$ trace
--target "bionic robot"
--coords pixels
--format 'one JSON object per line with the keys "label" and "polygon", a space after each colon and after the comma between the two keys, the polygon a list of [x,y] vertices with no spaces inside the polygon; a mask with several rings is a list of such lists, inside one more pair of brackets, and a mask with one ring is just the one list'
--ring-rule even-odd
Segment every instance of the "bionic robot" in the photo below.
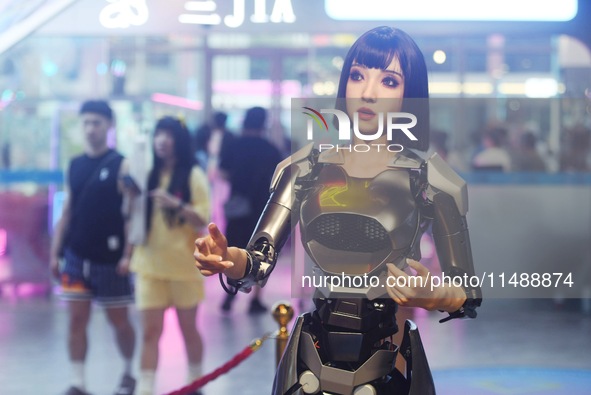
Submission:
{"label": "bionic robot", "polygon": [[[466,216],[468,207],[466,183],[436,154],[426,159],[421,153],[407,148],[395,156],[385,170],[372,179],[350,177],[340,165],[344,163],[343,153],[334,150],[319,152],[310,144],[279,164],[273,177],[270,198],[247,247],[248,262],[245,277],[239,280],[227,280],[229,285],[222,283],[228,292],[249,291],[252,286],[265,284],[276,263],[278,254],[296,223],[300,224],[302,243],[313,264],[315,274],[327,276],[344,273],[351,276],[378,276],[382,285],[387,276],[386,263],[392,263],[404,270],[407,258],[420,259],[419,240],[430,224],[443,273],[452,277],[474,274]],[[405,324],[402,344],[394,345],[389,338],[399,330],[396,323],[397,304],[388,296],[383,287],[327,287],[316,288],[314,296],[315,311],[300,316],[294,325],[291,336],[277,371],[273,388],[273,395],[330,394],[359,395],[394,394],[426,395],[435,394],[434,384],[417,327],[410,319]],[[474,318],[481,301],[481,289],[465,287],[466,301],[460,309],[442,320],[465,317]],[[394,367],[398,352],[406,361],[405,375]]]}

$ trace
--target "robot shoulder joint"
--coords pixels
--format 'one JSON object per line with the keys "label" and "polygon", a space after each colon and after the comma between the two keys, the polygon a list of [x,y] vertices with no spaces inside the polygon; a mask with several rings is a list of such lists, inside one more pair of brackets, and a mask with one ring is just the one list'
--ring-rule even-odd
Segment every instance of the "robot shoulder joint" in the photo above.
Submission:
{"label": "robot shoulder joint", "polygon": [[435,153],[427,161],[427,180],[430,187],[438,192],[442,192],[452,196],[456,204],[461,215],[466,215],[468,208],[468,199],[467,186],[465,180],[460,177],[439,155]]}
{"label": "robot shoulder joint", "polygon": [[314,151],[313,148],[313,143],[310,143],[299,150],[290,156],[286,158],[278,164],[273,175],[270,187],[271,192],[275,190],[280,180],[288,168],[295,166],[301,166],[310,167],[308,166],[311,162],[311,157]]}

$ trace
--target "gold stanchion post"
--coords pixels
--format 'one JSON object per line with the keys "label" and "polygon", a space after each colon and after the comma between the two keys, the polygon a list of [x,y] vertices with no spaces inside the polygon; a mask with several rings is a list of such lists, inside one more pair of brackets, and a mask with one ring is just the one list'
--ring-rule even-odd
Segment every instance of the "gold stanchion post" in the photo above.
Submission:
{"label": "gold stanchion post", "polygon": [[290,322],[294,315],[294,311],[290,304],[286,302],[280,302],[276,303],[272,310],[273,317],[279,325],[279,330],[277,335],[276,352],[276,364],[278,365],[285,349],[289,336],[289,332],[286,325]]}

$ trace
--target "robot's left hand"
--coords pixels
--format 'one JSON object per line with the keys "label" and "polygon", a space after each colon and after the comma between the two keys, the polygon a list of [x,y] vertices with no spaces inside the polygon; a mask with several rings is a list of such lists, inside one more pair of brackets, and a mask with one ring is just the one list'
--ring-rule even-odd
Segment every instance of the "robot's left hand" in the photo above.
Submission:
{"label": "robot's left hand", "polygon": [[388,293],[393,300],[401,306],[414,307],[420,307],[429,310],[434,310],[439,308],[441,295],[438,291],[439,289],[431,286],[431,273],[427,268],[417,261],[408,258],[406,261],[410,267],[416,271],[416,274],[408,274],[391,263],[387,264],[388,270],[388,276],[386,288]]}

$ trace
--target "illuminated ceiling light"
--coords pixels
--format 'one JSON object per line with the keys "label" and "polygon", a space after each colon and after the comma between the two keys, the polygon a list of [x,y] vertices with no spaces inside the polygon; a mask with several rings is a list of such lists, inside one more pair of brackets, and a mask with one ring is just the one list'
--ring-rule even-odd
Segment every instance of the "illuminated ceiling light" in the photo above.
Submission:
{"label": "illuminated ceiling light", "polygon": [[462,91],[462,84],[457,82],[430,82],[429,85],[429,94],[460,94]]}
{"label": "illuminated ceiling light", "polygon": [[578,0],[516,0],[453,0],[454,5],[450,6],[449,2],[438,0],[417,0],[404,2],[404,6],[392,7],[392,0],[369,0],[361,7],[359,0],[325,0],[325,11],[330,18],[337,20],[399,20],[414,21],[418,20],[445,21],[569,21],[577,15],[578,9]]}
{"label": "illuminated ceiling light", "polygon": [[[243,95],[252,97],[253,96],[271,96],[276,89],[273,82],[270,80],[228,80],[224,81],[216,81],[213,85],[213,92],[230,96]],[[301,83],[294,80],[285,80],[281,82],[281,93],[290,97],[300,97],[301,93]]]}
{"label": "illuminated ceiling light", "polygon": [[334,56],[332,60],[332,65],[339,69],[341,69],[344,63],[344,62],[343,58],[339,56]]}
{"label": "illuminated ceiling light", "polygon": [[462,90],[465,94],[476,95],[485,95],[493,93],[493,87],[491,83],[485,82],[468,82],[463,84]]}
{"label": "illuminated ceiling light", "polygon": [[313,84],[312,89],[313,93],[318,96],[323,96],[327,94],[325,90],[325,87],[324,83],[320,82],[317,82]]}
{"label": "illuminated ceiling light", "polygon": [[558,84],[556,80],[552,78],[530,78],[525,81],[525,96],[532,98],[547,98],[552,97],[557,95],[558,91]]}
{"label": "illuminated ceiling light", "polygon": [[433,54],[433,61],[437,64],[441,64],[445,63],[446,59],[446,53],[442,50],[436,50]]}
{"label": "illuminated ceiling light", "polygon": [[504,95],[525,95],[525,85],[522,83],[511,83],[506,82],[499,84],[498,89],[499,93],[503,94]]}
{"label": "illuminated ceiling light", "polygon": [[327,95],[332,95],[336,93],[336,84],[331,81],[328,81],[324,83],[324,87],[323,88],[326,96]]}

